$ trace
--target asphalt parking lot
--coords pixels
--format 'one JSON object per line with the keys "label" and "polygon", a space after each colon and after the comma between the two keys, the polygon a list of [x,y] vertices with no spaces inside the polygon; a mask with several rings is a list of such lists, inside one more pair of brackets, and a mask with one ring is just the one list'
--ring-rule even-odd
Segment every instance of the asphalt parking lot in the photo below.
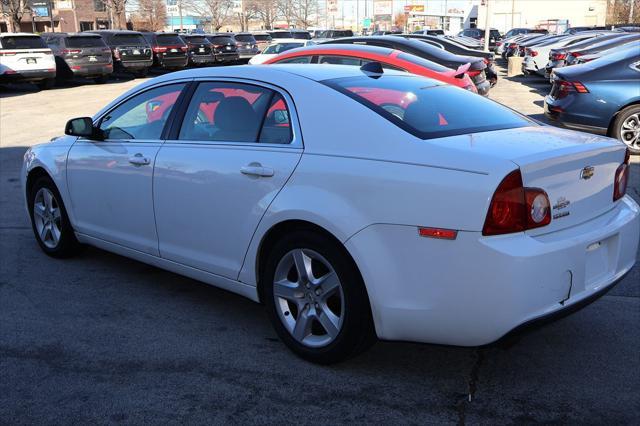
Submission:
{"label": "asphalt parking lot", "polygon": [[[638,424],[640,417],[640,268],[636,266],[625,280],[600,300],[573,315],[503,343],[484,348],[462,348],[380,341],[361,357],[330,367],[312,365],[297,358],[278,340],[262,307],[231,293],[100,250],[88,248],[78,257],[64,261],[48,258],[40,250],[32,234],[20,195],[19,172],[25,148],[61,133],[67,118],[90,115],[140,80],[97,85],[70,85],[41,93],[27,85],[0,89],[0,423],[236,423],[240,424],[291,423],[378,423],[395,424],[456,423],[460,424],[545,423]],[[542,99],[549,86],[542,79],[510,78],[501,78],[490,97],[535,118],[542,119]],[[640,163],[634,158],[629,193],[640,202]]]}

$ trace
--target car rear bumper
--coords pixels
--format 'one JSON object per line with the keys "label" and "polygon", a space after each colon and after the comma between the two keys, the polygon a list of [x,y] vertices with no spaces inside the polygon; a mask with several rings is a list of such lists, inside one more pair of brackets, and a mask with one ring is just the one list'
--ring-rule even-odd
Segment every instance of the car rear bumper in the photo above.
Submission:
{"label": "car rear bumper", "polygon": [[213,55],[209,54],[207,55],[193,55],[189,57],[189,62],[195,64],[199,64],[214,63],[215,61]]}
{"label": "car rear bumper", "polygon": [[148,59],[150,60],[128,61],[121,61],[117,62],[118,66],[124,69],[141,69],[151,67],[153,63],[153,59]]}
{"label": "car rear bumper", "polygon": [[188,57],[186,55],[182,57],[172,58],[158,58],[158,65],[162,68],[183,68],[187,66],[188,61]]}
{"label": "car rear bumper", "polygon": [[492,86],[491,87],[491,83],[489,80],[485,80],[481,82],[476,84],[474,83],[479,94],[483,96],[488,96],[488,94]]}
{"label": "car rear bumper", "polygon": [[[70,68],[74,76],[86,77],[106,75],[113,72],[113,64],[101,64],[81,65],[77,65],[71,64]],[[80,68],[73,68],[78,67]]]}
{"label": "car rear bumper", "polygon": [[19,71],[11,70],[5,70],[0,76],[0,83],[5,83],[21,81],[37,81],[47,79],[56,78],[56,69],[50,70],[23,70]]}
{"label": "car rear bumper", "polygon": [[624,276],[635,264],[640,230],[640,207],[627,195],[608,212],[579,225],[544,235],[532,236],[524,232],[486,238],[479,232],[460,231],[454,241],[419,237],[416,226],[380,224],[369,226],[348,240],[345,245],[358,264],[367,287],[377,334],[381,339],[410,341],[467,346],[477,346],[494,342],[513,330],[533,321],[571,309],[598,296]]}
{"label": "car rear bumper", "polygon": [[240,57],[238,53],[217,53],[219,54],[215,54],[215,61],[218,62],[232,62],[238,60]]}

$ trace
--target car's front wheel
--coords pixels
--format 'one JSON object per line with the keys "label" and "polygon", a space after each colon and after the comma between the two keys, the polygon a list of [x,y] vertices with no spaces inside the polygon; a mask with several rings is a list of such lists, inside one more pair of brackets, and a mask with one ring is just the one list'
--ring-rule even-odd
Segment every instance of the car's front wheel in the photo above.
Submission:
{"label": "car's front wheel", "polygon": [[52,180],[47,175],[38,178],[31,188],[29,194],[29,207],[33,232],[39,245],[45,253],[53,257],[68,257],[76,253],[79,245],[69,221],[68,216],[60,195]]}
{"label": "car's front wheel", "polygon": [[612,131],[612,136],[620,140],[626,144],[632,154],[640,155],[640,105],[632,105],[619,112],[614,123]]}
{"label": "car's front wheel", "polygon": [[263,294],[270,318],[279,336],[290,349],[300,356],[310,361],[325,364],[337,362],[355,355],[369,347],[375,340],[368,298],[362,279],[355,265],[344,248],[324,235],[310,231],[296,231],[290,233],[275,245],[269,254],[263,273]]}
{"label": "car's front wheel", "polygon": [[38,86],[41,90],[46,90],[51,89],[55,86],[55,82],[56,82],[55,78],[50,78],[39,81],[37,84]]}

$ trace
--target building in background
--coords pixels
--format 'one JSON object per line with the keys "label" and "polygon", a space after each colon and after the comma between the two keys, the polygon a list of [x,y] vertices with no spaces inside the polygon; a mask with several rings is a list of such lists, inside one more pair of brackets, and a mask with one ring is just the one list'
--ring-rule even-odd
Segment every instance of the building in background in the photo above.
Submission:
{"label": "building in background", "polygon": [[[20,23],[20,32],[31,32],[35,33],[48,32],[76,32],[112,28],[114,19],[113,13],[106,6],[103,0],[29,0],[30,11],[24,14]],[[7,31],[9,27],[8,22],[3,22],[4,18],[0,17],[0,31]],[[121,19],[124,23],[124,13]]]}

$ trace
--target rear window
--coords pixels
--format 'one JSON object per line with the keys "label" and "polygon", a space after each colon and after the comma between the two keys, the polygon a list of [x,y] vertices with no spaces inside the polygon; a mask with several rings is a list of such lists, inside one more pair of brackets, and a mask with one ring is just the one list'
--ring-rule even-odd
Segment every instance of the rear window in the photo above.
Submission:
{"label": "rear window", "polygon": [[302,39],[307,40],[311,39],[311,37],[310,33],[301,31],[299,32],[292,32],[293,38],[296,39]]}
{"label": "rear window", "polygon": [[73,48],[79,48],[100,47],[106,46],[101,37],[97,36],[91,37],[83,36],[79,37],[75,36],[76,37],[69,37],[67,40],[67,46]]}
{"label": "rear window", "polygon": [[271,36],[270,36],[266,34],[260,34],[252,36],[254,37],[256,41],[269,41],[272,39]]}
{"label": "rear window", "polygon": [[528,126],[532,123],[514,112],[494,102],[455,87],[442,84],[426,78],[414,76],[387,75],[377,79],[370,78],[366,76],[334,79],[323,81],[324,84],[346,95],[364,105],[404,130],[420,138],[425,139]]}
{"label": "rear window", "polygon": [[235,45],[235,42],[231,37],[227,36],[214,36],[208,38],[210,42],[216,45],[222,45],[231,44]]}
{"label": "rear window", "polygon": [[147,44],[143,36],[139,34],[118,34],[113,37],[113,43],[119,45],[145,45]]}
{"label": "rear window", "polygon": [[7,36],[0,39],[1,48],[6,49],[24,49],[45,48],[47,47],[44,42],[40,37],[34,36]]}
{"label": "rear window", "polygon": [[353,32],[350,30],[343,30],[341,31],[333,31],[333,37],[337,37],[335,38],[342,37],[353,37]]}
{"label": "rear window", "polygon": [[303,47],[304,43],[277,43],[279,44],[274,44],[269,46],[265,49],[263,53],[266,54],[278,54],[283,52],[289,50],[300,47]]}
{"label": "rear window", "polygon": [[270,34],[273,39],[292,38],[293,38],[292,34],[289,32],[275,32]]}
{"label": "rear window", "polygon": [[184,43],[182,39],[176,34],[162,34],[164,35],[160,35],[156,36],[157,44],[161,46],[170,45],[183,45]]}
{"label": "rear window", "polygon": [[257,40],[251,35],[235,35],[235,38],[237,41],[249,43],[253,43]]}
{"label": "rear window", "polygon": [[189,43],[200,44],[207,44],[210,42],[203,36],[190,36],[186,37],[186,39]]}

